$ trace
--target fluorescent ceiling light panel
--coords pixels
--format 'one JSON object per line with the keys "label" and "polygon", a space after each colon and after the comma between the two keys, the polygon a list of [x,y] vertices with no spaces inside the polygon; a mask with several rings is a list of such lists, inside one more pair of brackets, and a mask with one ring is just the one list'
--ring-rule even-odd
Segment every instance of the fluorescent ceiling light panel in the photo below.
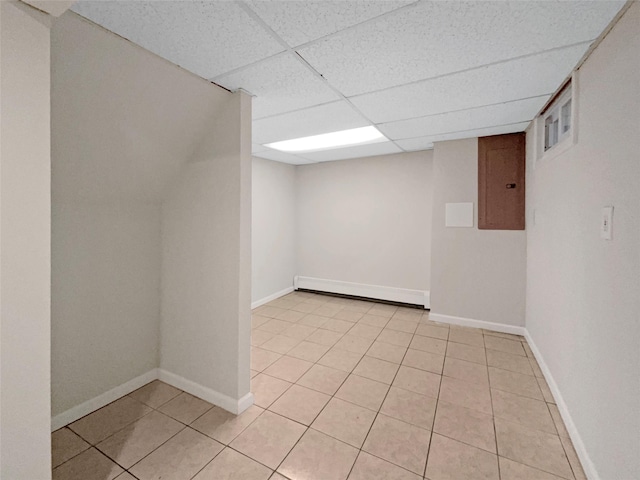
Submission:
{"label": "fluorescent ceiling light panel", "polygon": [[266,147],[286,152],[307,152],[327,150],[350,146],[368,144],[388,141],[388,139],[373,126],[363,127],[324,134],[311,136],[265,144]]}

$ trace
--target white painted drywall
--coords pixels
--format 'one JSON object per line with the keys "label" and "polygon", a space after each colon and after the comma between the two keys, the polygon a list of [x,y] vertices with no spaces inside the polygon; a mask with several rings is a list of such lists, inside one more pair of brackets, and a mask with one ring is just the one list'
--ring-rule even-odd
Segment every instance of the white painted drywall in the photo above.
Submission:
{"label": "white painted drywall", "polygon": [[252,302],[256,302],[293,286],[293,278],[296,274],[295,214],[296,210],[296,167],[291,165],[255,157],[252,160]]}
{"label": "white painted drywall", "polygon": [[50,30],[48,17],[26,5],[2,1],[0,8],[0,250],[0,476],[4,479],[50,479],[50,260]]}
{"label": "white painted drywall", "polygon": [[52,344],[53,348],[52,365],[53,378],[52,403],[54,416],[97,396],[158,366],[161,242],[159,205],[128,202],[120,205],[103,202],[98,203],[60,202],[54,193],[52,209]]}
{"label": "white painted drywall", "polygon": [[297,166],[297,259],[298,275],[323,279],[399,288],[428,291],[430,283],[431,213],[432,175],[432,151],[389,155]]}
{"label": "white painted drywall", "polygon": [[[572,148],[554,158],[534,162],[532,134],[528,139],[527,201],[528,219],[528,256],[526,325],[556,383],[599,478],[603,480],[640,478],[640,297],[638,288],[640,275],[640,114],[640,5],[636,1],[578,71],[578,85],[572,86],[578,100],[578,141]],[[613,239],[609,241],[600,238],[599,226],[602,206],[614,205]],[[532,224],[534,209],[536,222]]]}
{"label": "white painted drywall", "polygon": [[52,32],[52,64],[54,132],[53,154],[56,195],[64,201],[124,203],[131,201],[159,204],[170,181],[175,178],[207,134],[208,121],[217,104],[227,92],[71,12],[67,12],[54,21]]}
{"label": "white painted drywall", "polygon": [[210,134],[171,186],[162,206],[162,239],[163,247],[162,280],[161,368],[237,401],[249,392],[250,297],[251,287],[251,214],[250,97],[240,92],[229,96],[208,123]]}
{"label": "white painted drywall", "polygon": [[[478,159],[477,138],[436,143],[434,147],[432,240],[431,253],[431,312],[438,314],[524,327],[525,297],[526,235],[524,231],[479,230],[477,226],[477,202],[478,194],[477,165]],[[445,227],[445,204],[459,202],[474,202],[474,228],[459,228]]]}
{"label": "white painted drywall", "polygon": [[[161,219],[162,199],[204,140],[217,135],[211,120],[219,110],[239,108],[226,106],[234,95],[203,80],[68,11],[55,21],[52,31],[52,196],[52,381],[53,415],[57,415],[129,381],[160,365],[160,344],[162,248]],[[209,225],[217,220],[210,212],[198,218]],[[237,306],[239,293],[225,300]],[[216,341],[226,344],[229,339],[220,334]],[[233,129],[223,127],[220,134],[228,135]],[[227,203],[240,202],[238,197],[226,199]],[[222,184],[228,180],[224,176],[218,179]],[[237,332],[231,342],[239,342]],[[215,342],[206,349],[216,349]]]}

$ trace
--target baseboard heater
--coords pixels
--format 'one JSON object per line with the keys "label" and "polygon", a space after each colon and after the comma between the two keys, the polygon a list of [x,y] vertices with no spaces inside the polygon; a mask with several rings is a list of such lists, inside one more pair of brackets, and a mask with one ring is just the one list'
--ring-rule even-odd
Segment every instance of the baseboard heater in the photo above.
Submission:
{"label": "baseboard heater", "polygon": [[401,288],[364,284],[334,280],[300,276],[294,277],[294,289],[300,290],[346,297],[365,300],[373,300],[386,303],[428,309],[430,308],[430,300],[429,291],[405,289]]}

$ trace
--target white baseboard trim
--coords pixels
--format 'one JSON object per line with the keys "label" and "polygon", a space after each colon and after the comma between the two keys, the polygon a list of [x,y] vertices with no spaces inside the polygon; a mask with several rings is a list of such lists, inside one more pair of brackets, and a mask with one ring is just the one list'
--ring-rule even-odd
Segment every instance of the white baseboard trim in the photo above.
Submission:
{"label": "white baseboard trim", "polygon": [[583,441],[575,425],[568,408],[552,375],[533,339],[525,327],[514,326],[478,320],[435,313],[430,313],[429,319],[433,321],[450,324],[478,328],[482,328],[499,332],[520,335],[525,337],[542,371],[556,403],[586,475],[589,480],[600,480],[600,477],[587,451]]}
{"label": "white baseboard trim", "polygon": [[538,348],[533,339],[527,330],[525,330],[525,337],[542,371],[553,396],[557,406],[581,463],[586,475],[589,480],[600,480],[600,477],[595,466],[588,453],[581,437],[572,418],[568,408],[555,381]]}
{"label": "white baseboard trim", "polygon": [[510,325],[467,318],[447,315],[431,312],[428,319],[437,322],[476,328],[481,328],[494,331],[524,336],[526,332],[525,327]]}
{"label": "white baseboard trim", "polygon": [[254,403],[254,397],[253,393],[249,392],[238,400],[237,403],[237,411],[232,413],[234,413],[239,414],[243,412],[253,405]]}
{"label": "white baseboard trim", "polygon": [[256,301],[251,303],[251,310],[256,308],[272,301],[294,291],[294,287],[292,286]]}
{"label": "white baseboard trim", "polygon": [[199,398],[222,408],[234,414],[239,414],[254,404],[254,397],[252,393],[248,393],[239,399],[234,399],[217,391],[204,386],[173,373],[162,369],[158,369],[159,375],[159,380],[173,386]]}
{"label": "white baseboard trim", "polygon": [[376,299],[419,305],[423,305],[425,309],[430,308],[430,298],[429,291],[415,290],[384,286],[372,285],[309,277],[300,276],[296,276],[294,280],[294,285],[296,289],[304,289]]}
{"label": "white baseboard trim", "polygon": [[248,393],[238,400],[233,399],[214,390],[203,386],[172,373],[161,369],[153,369],[96,397],[53,417],[51,421],[51,432],[57,430],[101,408],[151,382],[155,380],[160,380],[204,400],[214,404],[232,413],[237,414],[241,413],[255,403],[253,393]]}
{"label": "white baseboard trim", "polygon": [[67,425],[118,399],[123,396],[132,392],[152,381],[158,379],[158,369],[153,369],[110,390],[94,398],[87,401],[53,417],[51,421],[51,430],[54,431]]}

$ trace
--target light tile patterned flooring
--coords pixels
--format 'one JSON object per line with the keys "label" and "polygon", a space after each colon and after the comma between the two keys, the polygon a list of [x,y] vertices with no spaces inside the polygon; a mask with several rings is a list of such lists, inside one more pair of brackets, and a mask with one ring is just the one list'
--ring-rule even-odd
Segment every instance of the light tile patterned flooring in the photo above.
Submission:
{"label": "light tile patterned flooring", "polygon": [[252,387],[256,404],[237,417],[172,387],[156,381],[53,433],[53,480],[200,480],[227,479],[250,480],[284,479],[301,480],[419,480],[528,480],[586,479],[557,408],[528,345],[523,337],[433,323],[425,311],[296,291],[252,312]]}

